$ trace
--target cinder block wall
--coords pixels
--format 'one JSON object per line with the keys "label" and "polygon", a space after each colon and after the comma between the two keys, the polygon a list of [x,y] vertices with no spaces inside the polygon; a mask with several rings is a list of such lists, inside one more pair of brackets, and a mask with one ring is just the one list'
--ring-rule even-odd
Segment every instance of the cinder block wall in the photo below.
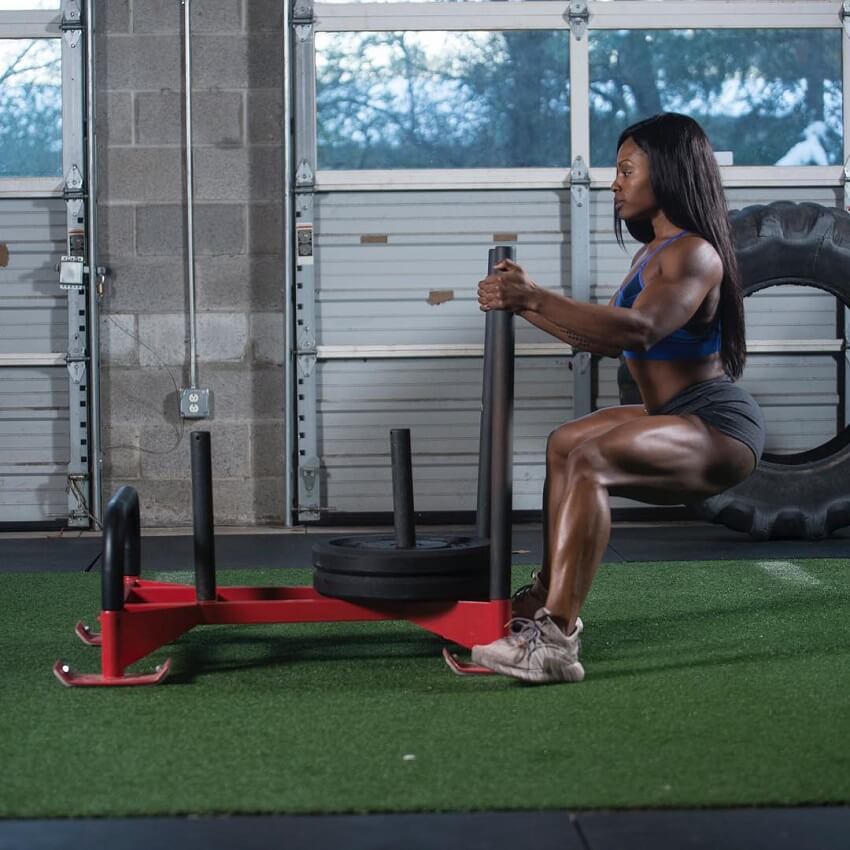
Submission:
{"label": "cinder block wall", "polygon": [[175,526],[191,524],[188,435],[193,428],[210,429],[212,436],[216,522],[225,525],[280,523],[283,518],[283,345],[281,229],[281,130],[282,28],[280,0],[193,0],[193,96],[199,384],[214,392],[213,419],[185,423],[178,415],[177,389],[189,385],[182,38],[182,7],[179,0],[98,0],[98,181],[101,259],[110,270],[102,312],[104,494],[127,482],[139,490],[144,525]]}

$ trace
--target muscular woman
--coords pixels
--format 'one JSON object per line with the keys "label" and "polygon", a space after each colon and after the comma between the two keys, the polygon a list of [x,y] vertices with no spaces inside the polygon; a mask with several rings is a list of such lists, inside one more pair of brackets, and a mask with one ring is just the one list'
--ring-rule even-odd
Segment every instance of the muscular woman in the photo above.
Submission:
{"label": "muscular woman", "polygon": [[585,672],[580,660],[581,610],[610,537],[610,496],[619,496],[655,504],[685,504],[699,501],[734,486],[752,474],[764,447],[764,421],[756,402],[734,383],[742,373],[746,351],[742,300],[725,199],[715,157],[702,127],[686,116],[665,112],[627,128],[619,138],[613,193],[615,232],[622,246],[622,224],[642,244],[625,281],[607,306],[582,303],[536,285],[519,265],[505,260],[478,287],[480,309],[508,309],[579,350],[613,358],[623,353],[644,403],[603,409],[559,427],[548,437],[544,494],[544,563],[533,583],[514,594],[511,634],[490,644],[473,647],[473,661],[499,673],[534,682],[582,681]]}

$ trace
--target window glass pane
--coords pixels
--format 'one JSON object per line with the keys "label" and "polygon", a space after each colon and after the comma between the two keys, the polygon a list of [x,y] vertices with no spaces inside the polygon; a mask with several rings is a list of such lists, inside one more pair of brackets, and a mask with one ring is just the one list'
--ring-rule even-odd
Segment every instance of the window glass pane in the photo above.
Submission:
{"label": "window glass pane", "polygon": [[0,11],[11,11],[48,10],[59,9],[61,6],[61,0],[0,0]]}
{"label": "window glass pane", "polygon": [[843,162],[841,30],[759,30],[659,30],[590,32],[591,91],[591,145],[593,165],[614,165],[617,136],[627,125],[661,111],[683,112],[698,120],[706,130],[716,151],[732,151],[734,165],[829,165]]}
{"label": "window glass pane", "polygon": [[316,33],[318,140],[318,167],[324,169],[473,168],[496,167],[566,167],[569,163],[568,33],[564,31],[533,31],[525,32],[452,32]]}
{"label": "window glass pane", "polygon": [[0,177],[45,177],[62,176],[61,76],[61,39],[2,39],[0,43]]}

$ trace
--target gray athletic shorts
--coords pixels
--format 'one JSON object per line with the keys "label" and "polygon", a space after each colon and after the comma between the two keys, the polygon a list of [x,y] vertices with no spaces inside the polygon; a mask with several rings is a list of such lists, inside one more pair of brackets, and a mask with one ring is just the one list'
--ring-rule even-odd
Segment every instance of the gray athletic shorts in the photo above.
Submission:
{"label": "gray athletic shorts", "polygon": [[758,462],[764,449],[765,437],[765,424],[761,410],[753,398],[727,377],[724,376],[695,384],[682,391],[661,407],[648,413],[652,415],[670,415],[693,414],[712,427],[744,443],[750,448]]}

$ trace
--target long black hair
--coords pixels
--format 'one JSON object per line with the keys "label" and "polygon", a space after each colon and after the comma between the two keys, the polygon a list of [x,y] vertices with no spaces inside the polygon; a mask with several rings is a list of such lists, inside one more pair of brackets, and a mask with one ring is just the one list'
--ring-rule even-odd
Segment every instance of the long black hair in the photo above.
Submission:
{"label": "long black hair", "polygon": [[[728,211],[719,170],[710,142],[701,126],[690,117],[676,113],[662,113],[636,123],[622,131],[617,143],[617,150],[630,138],[649,158],[651,186],[659,207],[675,226],[700,236],[712,245],[720,256],[724,271],[718,308],[722,324],[721,360],[725,371],[733,379],[740,378],[746,358],[744,314],[739,275]],[[653,241],[655,235],[650,219],[625,221],[626,226],[632,237],[643,243]],[[623,246],[622,221],[615,211],[615,230],[618,243]]]}

